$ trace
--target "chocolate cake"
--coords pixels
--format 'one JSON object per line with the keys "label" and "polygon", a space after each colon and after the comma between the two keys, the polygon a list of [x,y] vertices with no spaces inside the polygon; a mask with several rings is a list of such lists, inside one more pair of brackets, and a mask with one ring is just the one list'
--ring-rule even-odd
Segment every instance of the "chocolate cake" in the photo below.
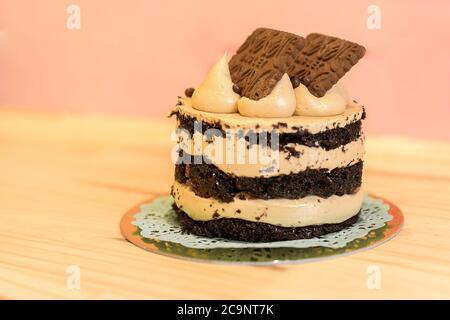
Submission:
{"label": "chocolate cake", "polygon": [[352,42],[320,34],[312,34],[304,38],[294,34],[260,27],[249,36],[231,59],[225,54],[211,70],[201,85],[186,90],[185,97],[180,97],[171,114],[176,116],[178,142],[174,153],[175,175],[172,193],[180,224],[186,232],[208,237],[216,237],[253,242],[290,240],[312,238],[347,228],[357,221],[363,198],[362,179],[364,144],[361,122],[365,117],[364,106],[349,98],[340,80],[364,54],[365,48]]}

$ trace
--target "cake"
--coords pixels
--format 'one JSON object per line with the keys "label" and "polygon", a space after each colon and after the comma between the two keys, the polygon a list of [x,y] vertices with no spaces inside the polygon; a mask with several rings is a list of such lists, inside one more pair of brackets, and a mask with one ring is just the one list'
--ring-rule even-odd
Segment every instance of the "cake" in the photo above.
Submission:
{"label": "cake", "polygon": [[342,230],[357,222],[363,200],[362,180],[364,145],[361,123],[365,116],[364,106],[350,98],[340,79],[364,56],[365,50],[361,45],[335,37],[315,33],[302,37],[291,33],[265,28],[257,28],[230,58],[226,52],[209,71],[204,81],[194,89],[187,89],[170,114],[177,118],[176,144],[173,154],[175,165],[175,180],[171,189],[177,217],[184,231],[195,235],[251,242],[260,242],[307,239]]}

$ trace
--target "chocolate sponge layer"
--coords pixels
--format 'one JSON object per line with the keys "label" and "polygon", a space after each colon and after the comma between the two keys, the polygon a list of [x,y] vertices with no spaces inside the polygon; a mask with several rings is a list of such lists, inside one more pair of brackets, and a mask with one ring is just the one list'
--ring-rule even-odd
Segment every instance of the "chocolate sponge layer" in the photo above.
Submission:
{"label": "chocolate sponge layer", "polygon": [[213,238],[222,238],[248,242],[265,242],[304,239],[308,239],[321,236],[325,234],[339,231],[349,227],[355,223],[358,219],[359,213],[343,222],[335,224],[329,224],[301,227],[285,227],[277,226],[265,223],[255,222],[232,218],[223,218],[207,221],[196,221],[192,219],[185,213],[181,210],[175,207],[178,216],[178,220],[184,231],[197,235]]}
{"label": "chocolate sponge layer", "polygon": [[[312,147],[320,147],[329,150],[337,148],[356,140],[361,136],[361,120],[359,120],[342,127],[340,127],[313,134],[309,132],[300,129],[296,132],[282,133],[279,134],[279,146],[280,150],[290,143],[294,143]],[[178,113],[176,113],[179,125],[178,127],[188,131],[192,137],[197,128],[194,128],[194,123],[197,119],[192,117]],[[219,122],[211,123],[202,122],[202,134],[209,129],[217,129],[225,138],[225,131],[221,126]],[[270,143],[270,132],[267,132],[267,143]],[[243,135],[249,135],[248,131],[243,133]],[[362,119],[366,118],[364,113]],[[280,123],[277,125],[281,126],[284,124]]]}
{"label": "chocolate sponge layer", "polygon": [[196,195],[205,198],[214,198],[224,202],[231,202],[235,196],[243,198],[248,198],[271,199],[275,198],[296,199],[311,195],[315,195],[325,198],[335,195],[354,194],[361,185],[362,177],[363,162],[360,161],[352,165],[334,169],[330,171],[326,169],[308,169],[298,173],[265,178],[261,177],[240,177],[227,174],[222,171],[213,164],[177,164],[175,170],[175,179],[181,183],[188,183]]}

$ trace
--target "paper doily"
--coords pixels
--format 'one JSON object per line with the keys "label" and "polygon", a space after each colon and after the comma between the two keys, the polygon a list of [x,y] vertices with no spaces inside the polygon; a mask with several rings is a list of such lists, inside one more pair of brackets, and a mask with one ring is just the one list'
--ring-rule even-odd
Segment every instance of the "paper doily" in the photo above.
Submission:
{"label": "paper doily", "polygon": [[180,244],[185,247],[197,249],[240,248],[306,248],[313,247],[340,248],[344,247],[353,240],[366,236],[370,231],[378,229],[384,226],[388,221],[392,220],[392,216],[388,213],[389,209],[389,205],[378,199],[366,195],[363,204],[358,221],[350,227],[335,233],[327,234],[320,237],[309,239],[255,243],[243,242],[217,238],[210,238],[184,233],[181,228],[176,219],[176,213],[172,208],[173,198],[170,196],[161,197],[156,199],[152,202],[140,206],[140,212],[134,216],[134,221],[131,223],[140,229],[140,235],[145,238],[175,243]]}

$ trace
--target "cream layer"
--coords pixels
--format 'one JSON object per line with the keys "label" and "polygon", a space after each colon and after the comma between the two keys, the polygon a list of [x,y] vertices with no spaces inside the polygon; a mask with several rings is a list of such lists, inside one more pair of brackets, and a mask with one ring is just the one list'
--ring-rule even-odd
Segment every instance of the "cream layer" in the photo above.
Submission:
{"label": "cream layer", "polygon": [[365,154],[364,143],[364,136],[362,135],[358,139],[338,148],[327,150],[320,147],[310,147],[298,144],[287,144],[281,151],[274,151],[265,145],[254,144],[247,149],[248,143],[242,138],[226,138],[214,136],[212,141],[206,141],[206,138],[199,132],[195,133],[192,140],[185,131],[185,133],[180,134],[181,139],[179,145],[184,152],[191,155],[204,156],[222,171],[236,176],[255,177],[268,177],[286,174],[297,173],[308,169],[326,169],[331,170],[339,167],[343,167],[354,164],[361,160]]}
{"label": "cream layer", "polygon": [[279,226],[290,227],[300,227],[314,225],[340,223],[350,218],[358,213],[361,207],[364,193],[361,189],[356,193],[351,195],[336,196],[332,196],[328,198],[322,198],[315,196],[309,196],[299,199],[294,200],[284,199],[277,199],[265,200],[257,199],[243,200],[236,198],[231,202],[227,203],[221,202],[212,198],[203,198],[198,196],[192,191],[188,185],[182,184],[175,182],[172,189],[173,195],[177,206],[182,210],[191,218],[198,221],[207,221],[220,218],[236,218],[250,221],[267,223]]}
{"label": "cream layer", "polygon": [[220,123],[223,130],[243,130],[245,131],[252,130],[256,132],[275,130],[280,133],[287,132],[296,132],[300,130],[304,130],[312,134],[321,132],[335,128],[343,127],[362,118],[364,110],[363,106],[353,101],[350,102],[343,113],[335,116],[300,116],[296,115],[284,118],[256,118],[242,116],[238,113],[215,113],[197,110],[192,107],[191,98],[179,98],[179,104],[172,111],[195,118],[199,121],[210,123]]}

